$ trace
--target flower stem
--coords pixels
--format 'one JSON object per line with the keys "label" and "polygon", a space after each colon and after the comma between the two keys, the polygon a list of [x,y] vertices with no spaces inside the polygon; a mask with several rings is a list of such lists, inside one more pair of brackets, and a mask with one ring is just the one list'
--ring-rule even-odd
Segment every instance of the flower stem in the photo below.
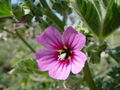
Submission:
{"label": "flower stem", "polygon": [[16,30],[16,34],[23,42],[34,54],[35,52],[35,51],[31,46],[22,36],[18,31],[19,30]]}
{"label": "flower stem", "polygon": [[87,61],[83,70],[84,72],[85,79],[90,89],[91,90],[99,90],[96,86],[92,77],[88,63]]}

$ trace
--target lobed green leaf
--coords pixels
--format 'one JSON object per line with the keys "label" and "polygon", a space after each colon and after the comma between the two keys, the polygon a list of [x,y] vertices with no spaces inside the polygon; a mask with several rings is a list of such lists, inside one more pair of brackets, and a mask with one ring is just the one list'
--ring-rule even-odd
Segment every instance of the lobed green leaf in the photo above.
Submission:
{"label": "lobed green leaf", "polygon": [[12,0],[0,0],[0,18],[9,17],[13,16],[12,15],[11,6],[10,1]]}
{"label": "lobed green leaf", "polygon": [[120,0],[74,0],[76,1],[72,0],[71,1],[71,3],[73,7],[73,9],[80,17],[83,22],[86,23],[86,24],[90,30],[92,30],[95,35],[101,40],[103,40],[114,31],[118,29],[120,25]]}

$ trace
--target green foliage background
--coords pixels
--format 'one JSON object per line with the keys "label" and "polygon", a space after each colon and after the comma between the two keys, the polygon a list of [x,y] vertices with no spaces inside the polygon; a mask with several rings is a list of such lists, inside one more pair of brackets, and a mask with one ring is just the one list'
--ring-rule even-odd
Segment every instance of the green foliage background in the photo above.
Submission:
{"label": "green foliage background", "polygon": [[120,31],[118,30],[120,25],[120,0],[38,0],[38,3],[34,0],[19,0],[20,3],[12,4],[10,0],[0,0],[0,67],[1,65],[0,72],[0,90],[60,90],[65,87],[69,88],[70,90],[75,89],[80,89],[89,88],[85,81],[84,75],[83,71],[76,75],[70,74],[69,78],[65,81],[55,80],[49,77],[47,72],[38,71],[37,64],[34,58],[34,52],[39,49],[44,48],[35,42],[35,36],[44,32],[44,29],[51,25],[57,28],[61,32],[63,32],[64,28],[70,25],[74,27],[78,31],[86,35],[87,39],[86,45],[83,51],[89,55],[90,60],[88,60],[90,68],[96,84],[99,89],[104,90],[120,90],[120,40],[119,42],[120,35]]}

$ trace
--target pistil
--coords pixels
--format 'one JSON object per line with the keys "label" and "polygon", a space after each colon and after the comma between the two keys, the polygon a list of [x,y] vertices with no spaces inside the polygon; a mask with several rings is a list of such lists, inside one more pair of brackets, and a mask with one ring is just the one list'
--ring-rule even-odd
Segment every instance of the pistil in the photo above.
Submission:
{"label": "pistil", "polygon": [[72,53],[71,49],[65,46],[64,46],[62,50],[58,50],[59,54],[58,56],[58,60],[63,61],[67,59],[70,60],[71,59],[71,55]]}

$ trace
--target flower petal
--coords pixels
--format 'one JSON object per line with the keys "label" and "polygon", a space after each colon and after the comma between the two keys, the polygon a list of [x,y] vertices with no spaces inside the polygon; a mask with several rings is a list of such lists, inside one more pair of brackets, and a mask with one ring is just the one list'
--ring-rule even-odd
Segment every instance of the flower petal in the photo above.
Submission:
{"label": "flower petal", "polygon": [[40,50],[36,52],[35,57],[38,63],[38,66],[39,70],[43,71],[47,71],[49,68],[50,63],[55,60],[57,60],[58,56],[57,58],[58,54],[57,56],[58,53],[52,50],[42,49],[44,50]]}
{"label": "flower petal", "polygon": [[50,56],[45,56],[39,59],[40,60],[36,62],[38,62],[38,69],[41,71],[48,71],[50,67],[50,63],[51,65],[54,61],[58,61],[57,60],[56,58],[49,55]]}
{"label": "flower petal", "polygon": [[75,54],[73,58],[71,64],[72,62],[72,68],[71,69],[72,73],[76,74],[80,72],[83,68],[87,59],[87,56],[82,52],[78,51],[74,51],[74,55]]}
{"label": "flower petal", "polygon": [[51,49],[55,48],[54,49],[61,47],[62,43],[62,35],[61,35],[59,31],[58,33],[58,30],[53,27],[51,27],[51,26],[47,28],[44,33],[36,37],[37,42],[44,46],[45,47],[50,49],[53,48]]}
{"label": "flower petal", "polygon": [[37,51],[35,54],[35,59],[38,60],[43,57],[49,55],[57,55],[57,52],[53,50],[42,49],[42,50]]}
{"label": "flower petal", "polygon": [[69,27],[65,30],[63,35],[64,39],[64,41],[65,45],[69,46],[73,49],[77,49],[81,50],[85,44],[86,40],[86,37],[82,34],[78,32],[73,28],[71,26]]}
{"label": "flower petal", "polygon": [[71,65],[66,63],[62,63],[59,61],[57,62],[56,62],[52,64],[51,65],[51,69],[49,71],[49,76],[55,79],[64,80],[68,78],[66,77],[68,77],[70,73]]}

